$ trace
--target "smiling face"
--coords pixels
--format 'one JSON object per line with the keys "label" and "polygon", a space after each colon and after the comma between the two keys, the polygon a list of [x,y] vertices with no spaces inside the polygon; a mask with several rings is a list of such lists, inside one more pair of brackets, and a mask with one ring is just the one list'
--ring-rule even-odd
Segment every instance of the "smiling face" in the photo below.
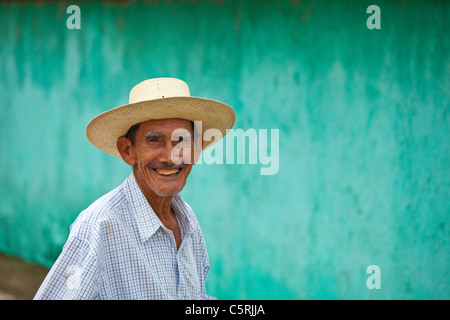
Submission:
{"label": "smiling face", "polygon": [[[192,167],[190,159],[194,159],[194,141],[189,138],[194,136],[192,122],[187,120],[177,119],[165,119],[161,120],[152,120],[140,123],[139,127],[136,133],[134,144],[130,140],[124,136],[120,137],[117,143],[117,147],[125,162],[132,166],[137,183],[145,194],[151,197],[157,196],[162,197],[169,197],[181,191],[185,184]],[[173,135],[180,138],[173,139]]]}

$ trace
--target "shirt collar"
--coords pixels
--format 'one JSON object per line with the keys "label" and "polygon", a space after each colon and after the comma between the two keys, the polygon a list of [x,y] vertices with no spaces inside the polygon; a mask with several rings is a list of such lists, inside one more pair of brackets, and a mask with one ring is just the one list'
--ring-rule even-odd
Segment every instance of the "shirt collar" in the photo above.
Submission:
{"label": "shirt collar", "polygon": [[[157,216],[138,186],[133,173],[131,173],[122,185],[130,205],[131,209],[136,219],[138,229],[141,241],[144,242],[148,240],[160,227],[165,228]],[[191,208],[187,205],[179,194],[175,194],[172,198],[172,202],[171,204],[177,216],[183,240],[189,236],[194,231],[198,225],[198,223]]]}

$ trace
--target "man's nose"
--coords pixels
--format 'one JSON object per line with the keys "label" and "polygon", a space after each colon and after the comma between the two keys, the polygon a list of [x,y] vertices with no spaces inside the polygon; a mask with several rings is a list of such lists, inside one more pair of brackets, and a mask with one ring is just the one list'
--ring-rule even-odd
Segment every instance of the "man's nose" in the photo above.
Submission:
{"label": "man's nose", "polygon": [[161,151],[161,153],[159,157],[159,161],[161,162],[165,162],[172,165],[174,163],[172,155],[173,147],[171,140],[170,142],[167,142],[164,147]]}

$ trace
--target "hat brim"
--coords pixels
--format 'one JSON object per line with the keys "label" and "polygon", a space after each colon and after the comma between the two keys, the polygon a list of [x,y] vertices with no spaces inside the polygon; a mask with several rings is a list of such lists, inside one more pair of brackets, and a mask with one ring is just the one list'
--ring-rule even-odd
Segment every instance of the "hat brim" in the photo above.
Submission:
{"label": "hat brim", "polygon": [[[171,97],[152,100],[142,101],[118,107],[105,112],[97,116],[91,120],[86,129],[86,134],[89,141],[97,148],[115,157],[121,158],[120,154],[117,149],[117,142],[118,138],[126,134],[130,127],[138,123],[150,120],[170,119],[172,118],[183,119],[193,121],[202,121],[202,135],[207,129],[214,128],[220,130],[222,134],[222,137],[226,135],[227,129],[231,129],[235,122],[235,112],[231,107],[223,103],[213,100],[195,97]],[[212,141],[203,141],[203,150],[220,140],[220,139]]]}

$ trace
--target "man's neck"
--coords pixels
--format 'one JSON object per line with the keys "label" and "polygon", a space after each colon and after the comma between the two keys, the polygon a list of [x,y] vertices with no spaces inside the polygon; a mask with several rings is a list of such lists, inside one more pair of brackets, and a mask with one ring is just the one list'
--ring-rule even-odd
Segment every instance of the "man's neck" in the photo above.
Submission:
{"label": "man's neck", "polygon": [[177,249],[179,249],[182,241],[181,235],[181,231],[175,213],[171,208],[172,196],[163,197],[158,195],[154,191],[147,187],[143,178],[140,174],[133,170],[133,173],[137,184],[144,195],[146,199],[161,222],[166,228],[172,231]]}
{"label": "man's neck", "polygon": [[143,194],[155,213],[164,225],[166,225],[166,222],[170,222],[173,221],[174,215],[173,211],[171,210],[171,206],[172,196],[162,197],[157,194],[149,188],[147,186],[144,181],[142,176],[133,171],[134,176],[137,184]]}

